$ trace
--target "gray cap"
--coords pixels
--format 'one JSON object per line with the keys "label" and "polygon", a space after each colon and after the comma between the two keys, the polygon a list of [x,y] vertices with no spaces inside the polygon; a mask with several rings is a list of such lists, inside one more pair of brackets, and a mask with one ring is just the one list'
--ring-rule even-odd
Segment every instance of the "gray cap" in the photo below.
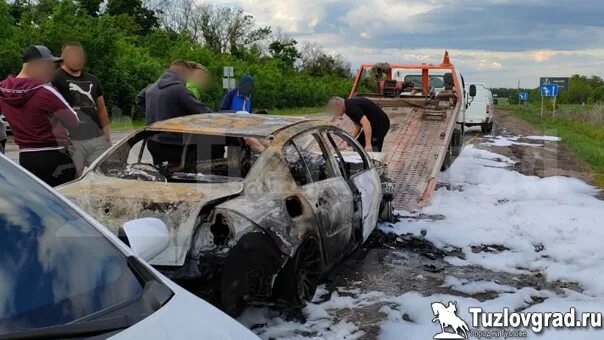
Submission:
{"label": "gray cap", "polygon": [[63,60],[59,57],[55,57],[47,47],[42,45],[31,45],[24,50],[22,55],[22,59],[24,63],[33,62],[31,61],[40,60],[52,61],[55,62]]}

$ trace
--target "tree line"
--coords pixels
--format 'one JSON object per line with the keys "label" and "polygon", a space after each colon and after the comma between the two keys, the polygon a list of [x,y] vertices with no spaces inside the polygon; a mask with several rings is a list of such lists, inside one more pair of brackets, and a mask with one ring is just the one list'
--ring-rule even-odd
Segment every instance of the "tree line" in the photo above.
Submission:
{"label": "tree line", "polygon": [[[604,81],[601,77],[593,75],[592,76],[578,75],[572,75],[569,81],[569,86],[567,90],[561,91],[557,99],[557,103],[564,104],[585,104],[604,103]],[[499,97],[507,97],[512,104],[518,104],[518,100],[519,92],[527,92],[529,95],[529,103],[537,103],[541,101],[540,88],[533,88],[531,89],[493,89],[493,92],[498,94]]]}
{"label": "tree line", "polygon": [[222,78],[223,66],[234,66],[236,78],[249,73],[255,78],[254,107],[263,109],[304,107],[324,105],[326,100],[333,95],[345,96],[351,87],[351,65],[340,55],[328,53],[321,45],[308,43],[299,45],[297,41],[269,26],[259,26],[253,17],[236,6],[205,4],[192,0],[16,0],[12,1],[0,0],[0,71],[0,78],[18,72],[21,63],[20,55],[24,47],[31,44],[44,44],[57,54],[62,44],[68,41],[80,41],[84,46],[88,54],[87,70],[99,78],[103,86],[107,103],[113,116],[135,115],[133,100],[139,91],[157,78],[173,59],[191,60],[204,64],[213,75],[213,86],[203,94],[203,100],[212,107],[218,107],[223,95]]}

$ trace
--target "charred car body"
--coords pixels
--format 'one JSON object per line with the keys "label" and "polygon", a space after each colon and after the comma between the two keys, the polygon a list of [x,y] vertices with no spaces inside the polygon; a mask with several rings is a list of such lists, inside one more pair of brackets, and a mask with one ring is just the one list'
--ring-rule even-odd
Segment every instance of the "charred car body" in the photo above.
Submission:
{"label": "charred car body", "polygon": [[[344,257],[365,241],[376,225],[383,197],[379,171],[361,146],[343,130],[318,120],[237,114],[207,114],[177,118],[157,123],[135,133],[110,149],[89,169],[81,179],[63,186],[60,191],[119,235],[121,224],[142,217],[158,217],[169,226],[170,238],[168,247],[149,262],[172,279],[189,282],[202,289],[205,296],[231,313],[236,313],[245,302],[283,302],[300,306],[312,298],[319,278]],[[172,161],[160,161],[156,153],[149,152],[157,142],[167,144]],[[252,152],[252,140],[265,146],[262,152]]]}

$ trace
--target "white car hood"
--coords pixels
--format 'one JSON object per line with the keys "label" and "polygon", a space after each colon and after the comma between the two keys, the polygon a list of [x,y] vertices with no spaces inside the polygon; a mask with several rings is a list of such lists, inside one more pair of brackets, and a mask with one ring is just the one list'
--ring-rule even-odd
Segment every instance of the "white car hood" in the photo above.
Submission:
{"label": "white car hood", "polygon": [[256,335],[239,323],[210,304],[186,291],[170,281],[165,282],[175,294],[164,306],[150,316],[110,338],[115,340],[128,339],[147,339],[151,340],[170,339],[200,339],[209,340],[218,339],[222,340],[259,339]]}

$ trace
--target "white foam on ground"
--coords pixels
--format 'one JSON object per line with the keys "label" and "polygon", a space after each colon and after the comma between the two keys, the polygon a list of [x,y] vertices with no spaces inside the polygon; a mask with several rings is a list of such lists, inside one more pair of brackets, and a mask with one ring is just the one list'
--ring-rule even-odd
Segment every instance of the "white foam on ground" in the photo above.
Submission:
{"label": "white foam on ground", "polygon": [[[424,209],[424,213],[445,215],[445,219],[436,221],[412,220],[396,224],[393,229],[386,229],[401,234],[410,232],[419,235],[422,229],[427,231],[426,238],[441,247],[448,245],[461,248],[466,256],[465,261],[453,260],[457,264],[478,265],[489,269],[514,273],[526,271],[543,273],[549,281],[558,280],[576,281],[586,289],[586,293],[604,296],[604,251],[602,247],[604,240],[604,203],[594,197],[596,189],[576,179],[564,177],[541,178],[528,176],[502,168],[513,162],[504,156],[467,146],[449,170],[441,176],[443,181],[466,188],[463,192],[441,189],[436,192],[430,206]],[[492,244],[505,246],[509,251],[472,253],[471,246]]]}
{"label": "white foam on ground", "polygon": [[561,138],[556,136],[527,136],[522,138],[533,140],[548,141],[557,142],[561,141]]}
{"label": "white foam on ground", "polygon": [[495,137],[490,137],[489,141],[482,143],[482,145],[496,147],[508,147],[513,145],[533,147],[539,147],[544,145],[539,144],[519,142],[520,137],[500,136]]}

